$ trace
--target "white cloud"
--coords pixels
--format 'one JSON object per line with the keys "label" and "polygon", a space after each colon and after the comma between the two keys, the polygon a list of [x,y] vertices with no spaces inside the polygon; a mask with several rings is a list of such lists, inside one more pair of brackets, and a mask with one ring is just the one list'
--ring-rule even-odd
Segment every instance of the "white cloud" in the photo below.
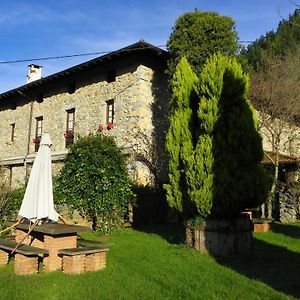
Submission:
{"label": "white cloud", "polygon": [[62,22],[67,23],[86,20],[88,18],[85,14],[78,10],[62,11],[60,12],[43,6],[35,5],[26,5],[13,7],[13,9],[10,7],[6,7],[1,11],[0,20],[0,25],[7,25],[7,26],[33,23],[35,25],[40,22]]}

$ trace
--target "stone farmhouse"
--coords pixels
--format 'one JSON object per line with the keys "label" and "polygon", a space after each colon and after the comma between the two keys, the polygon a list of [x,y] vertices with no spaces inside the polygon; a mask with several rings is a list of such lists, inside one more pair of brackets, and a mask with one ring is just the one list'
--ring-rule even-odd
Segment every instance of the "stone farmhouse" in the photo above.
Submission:
{"label": "stone farmhouse", "polygon": [[41,77],[41,67],[37,65],[30,65],[28,71],[27,84],[6,92],[0,95],[0,164],[5,167],[8,180],[12,186],[17,186],[24,181],[30,170],[39,146],[40,137],[43,132],[48,132],[53,140],[52,157],[54,174],[59,170],[66,155],[69,145],[73,143],[78,135],[86,135],[99,131],[115,137],[118,145],[122,147],[128,156],[128,168],[136,184],[145,186],[154,184],[166,178],[166,168],[164,156],[164,137],[167,125],[166,116],[167,112],[168,92],[167,76],[165,74],[167,52],[141,40],[134,44],[46,77]]}
{"label": "stone farmhouse", "polygon": [[[164,148],[167,125],[168,99],[168,80],[165,72],[168,53],[142,40],[134,44],[46,77],[41,78],[42,68],[37,65],[29,65],[27,80],[27,84],[4,93],[0,95],[0,164],[5,167],[8,180],[12,186],[17,186],[24,182],[24,178],[28,175],[38,149],[40,137],[43,132],[48,132],[53,140],[52,157],[54,174],[59,170],[67,153],[69,145],[73,143],[78,135],[87,135],[98,130],[115,137],[118,145],[124,148],[124,152],[128,155],[128,167],[135,184],[143,186],[151,186],[166,181],[166,158]],[[293,157],[300,157],[300,128],[286,125],[281,140],[280,154],[284,154],[280,159],[286,163],[294,165],[299,159]],[[265,163],[272,163],[270,159],[274,153],[274,149],[272,145],[273,135],[265,127],[261,131],[263,137],[264,148],[270,155],[265,157]]]}

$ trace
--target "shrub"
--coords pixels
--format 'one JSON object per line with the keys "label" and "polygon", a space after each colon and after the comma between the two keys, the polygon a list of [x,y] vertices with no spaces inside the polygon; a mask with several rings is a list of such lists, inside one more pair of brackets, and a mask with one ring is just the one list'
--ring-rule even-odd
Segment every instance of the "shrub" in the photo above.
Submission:
{"label": "shrub", "polygon": [[21,206],[25,191],[25,187],[19,187],[21,188],[13,189],[9,190],[5,195],[4,201],[1,203],[3,204],[0,209],[0,222],[2,222],[5,220],[12,220],[16,219]]}
{"label": "shrub", "polygon": [[4,172],[3,168],[0,168],[0,224],[3,224],[4,221],[10,219],[15,219],[20,208],[24,194],[25,190],[24,186],[17,189],[12,189],[7,182]]}
{"label": "shrub", "polygon": [[129,179],[124,156],[112,137],[105,136],[100,133],[95,135],[91,135],[84,137],[79,137],[75,144],[70,146],[66,161],[55,183],[54,195],[57,203],[68,205],[71,210],[78,210],[82,217],[87,218],[93,222],[93,229],[99,229],[107,231],[122,225],[127,215],[128,205],[134,198],[134,194],[131,190],[131,183]]}

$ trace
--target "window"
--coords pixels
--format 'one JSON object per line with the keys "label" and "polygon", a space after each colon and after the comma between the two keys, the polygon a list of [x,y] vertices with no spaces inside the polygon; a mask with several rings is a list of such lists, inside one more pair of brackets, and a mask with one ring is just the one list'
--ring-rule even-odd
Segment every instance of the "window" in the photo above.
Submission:
{"label": "window", "polygon": [[36,129],[34,142],[35,144],[35,152],[37,152],[39,148],[40,142],[42,136],[43,124],[43,117],[41,116],[36,118]]}
{"label": "window", "polygon": [[44,100],[44,96],[42,93],[37,96],[36,100],[38,103],[42,103]]}
{"label": "window", "polygon": [[11,130],[11,137],[10,141],[13,142],[14,142],[15,130],[15,123],[11,123],[13,124],[10,124]]}
{"label": "window", "polygon": [[69,109],[71,110],[67,110],[67,125],[65,137],[66,139],[66,147],[74,143],[74,131],[75,113],[75,109]]}
{"label": "window", "polygon": [[114,122],[114,100],[108,100],[107,102],[106,100],[107,106],[106,119],[106,123],[109,124],[109,123],[113,124]]}
{"label": "window", "polygon": [[106,121],[107,125],[109,123],[113,123],[114,119],[114,100],[109,100],[108,102],[107,100],[107,106]]}
{"label": "window", "polygon": [[106,75],[107,76],[106,81],[109,83],[116,81],[116,70],[111,70],[107,72]]}
{"label": "window", "polygon": [[75,82],[73,82],[69,84],[68,87],[68,93],[71,94],[75,93],[76,89],[76,85]]}

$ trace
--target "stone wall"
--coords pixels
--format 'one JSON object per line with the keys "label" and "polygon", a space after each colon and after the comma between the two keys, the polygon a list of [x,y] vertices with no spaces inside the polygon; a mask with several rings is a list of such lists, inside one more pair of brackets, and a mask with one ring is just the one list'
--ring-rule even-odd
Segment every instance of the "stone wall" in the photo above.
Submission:
{"label": "stone wall", "polygon": [[280,153],[283,154],[296,157],[300,157],[300,127],[294,124],[289,124],[282,120],[269,117],[271,116],[263,115],[258,112],[258,116],[261,124],[260,131],[261,135],[263,139],[263,147],[265,151],[276,151],[276,144]]}
{"label": "stone wall", "polygon": [[[273,152],[289,156],[296,158],[300,158],[300,127],[294,124],[289,124],[281,119],[272,118],[265,114],[257,113],[261,124],[260,130],[263,140],[263,147],[265,151]],[[291,222],[300,218],[299,212],[300,208],[299,189],[295,188],[296,183],[291,183],[288,177],[294,176],[295,173],[299,178],[299,162],[291,161],[288,163],[279,160],[279,181],[276,193],[276,202],[274,211],[276,218],[282,222]],[[274,165],[271,164],[269,167],[273,175],[274,173]]]}
{"label": "stone wall", "polygon": [[[131,175],[139,185],[153,185],[156,179],[163,180],[165,176],[162,169],[165,164],[164,151],[163,147],[166,128],[166,116],[168,97],[167,79],[163,71],[157,66],[151,67],[147,64],[122,62],[116,68],[116,81],[108,82],[101,68],[91,70],[82,74],[78,78],[74,78],[76,85],[75,93],[69,93],[67,88],[68,82],[61,81],[57,84],[48,85],[47,90],[32,92],[10,100],[0,106],[0,155],[1,163],[9,167],[9,171],[14,185],[24,182],[25,172],[24,161],[35,152],[33,140],[35,136],[36,124],[36,118],[43,117],[43,132],[49,132],[53,142],[52,153],[66,153],[64,133],[66,130],[67,110],[75,108],[75,135],[85,135],[96,132],[100,124],[106,127],[106,120],[107,100],[114,99],[114,112],[115,110],[113,129],[109,130],[104,130],[104,134],[115,136],[118,145],[123,147],[129,158],[129,168]],[[11,134],[13,122],[15,126],[14,137],[12,142]],[[54,168],[55,174],[61,166],[61,160]],[[43,92],[43,102],[35,97]],[[160,154],[154,154],[157,150]]]}
{"label": "stone wall", "polygon": [[279,181],[277,192],[277,211],[278,219],[282,222],[293,222],[300,219],[300,173],[299,169],[289,171],[287,170],[284,177],[280,183]]}
{"label": "stone wall", "polygon": [[278,193],[277,191],[278,196],[279,214],[279,218],[280,222],[295,222],[296,220],[300,220],[300,198],[299,187],[298,190],[295,186],[283,185],[282,186],[278,188]]}

